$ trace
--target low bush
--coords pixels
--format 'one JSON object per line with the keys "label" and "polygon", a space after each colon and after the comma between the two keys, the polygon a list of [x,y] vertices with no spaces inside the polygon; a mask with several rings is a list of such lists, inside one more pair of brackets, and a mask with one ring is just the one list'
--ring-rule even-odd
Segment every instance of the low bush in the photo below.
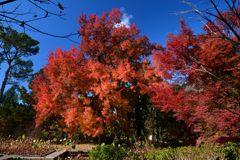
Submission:
{"label": "low bush", "polygon": [[205,159],[214,160],[239,160],[240,158],[240,144],[237,144],[229,142],[224,146],[219,146],[213,143],[206,143],[206,144],[199,147],[194,146],[182,147],[172,148],[170,147],[162,149],[157,149],[153,147],[147,149],[145,153],[144,158],[148,160],[174,160],[172,159],[179,160],[183,160],[181,159],[188,160],[201,160]]}
{"label": "low bush", "polygon": [[117,146],[113,143],[112,145],[107,145],[103,144],[100,146],[98,146],[92,149],[92,150],[89,154],[89,156],[90,160],[123,160],[127,152],[127,150],[123,147]]}
{"label": "low bush", "polygon": [[93,149],[93,150],[90,154],[90,159],[103,160],[123,160],[121,159],[130,160],[184,160],[206,160],[204,159],[213,160],[240,160],[240,144],[237,144],[229,142],[224,146],[218,146],[217,144],[213,143],[204,143],[206,144],[199,146],[201,147],[192,146],[172,148],[171,147],[160,149],[146,143],[144,148],[139,147],[135,147],[134,150],[127,150],[121,147],[118,147],[114,145],[107,145],[99,146]]}
{"label": "low bush", "polygon": [[229,142],[225,144],[227,146],[216,146],[216,148],[225,154],[225,159],[230,160],[236,160],[234,159],[239,160],[240,158],[240,143],[236,144],[236,143]]}

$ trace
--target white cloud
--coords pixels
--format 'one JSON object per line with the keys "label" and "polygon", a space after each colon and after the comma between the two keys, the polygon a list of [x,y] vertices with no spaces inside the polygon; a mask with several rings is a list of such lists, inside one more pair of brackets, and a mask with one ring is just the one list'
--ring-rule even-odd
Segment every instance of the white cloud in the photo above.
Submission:
{"label": "white cloud", "polygon": [[133,17],[130,13],[130,15],[125,12],[125,8],[123,7],[121,7],[120,10],[121,11],[123,15],[121,19],[121,22],[115,25],[116,27],[120,26],[124,26],[123,25],[127,27],[129,27],[130,23],[130,19],[134,18]]}

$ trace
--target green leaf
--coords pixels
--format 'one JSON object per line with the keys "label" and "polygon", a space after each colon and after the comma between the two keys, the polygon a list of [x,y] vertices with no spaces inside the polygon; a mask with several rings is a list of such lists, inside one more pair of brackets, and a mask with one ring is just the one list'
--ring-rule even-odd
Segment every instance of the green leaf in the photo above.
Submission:
{"label": "green leaf", "polygon": [[77,147],[74,145],[72,145],[72,149],[75,149]]}

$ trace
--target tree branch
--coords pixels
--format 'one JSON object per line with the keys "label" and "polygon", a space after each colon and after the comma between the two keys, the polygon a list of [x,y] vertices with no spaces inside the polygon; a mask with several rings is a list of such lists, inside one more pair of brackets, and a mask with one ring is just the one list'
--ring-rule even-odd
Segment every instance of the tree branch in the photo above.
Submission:
{"label": "tree branch", "polygon": [[214,101],[213,102],[222,108],[230,112],[239,116],[240,116],[240,114],[237,113],[231,110],[226,107],[225,107],[218,103]]}
{"label": "tree branch", "polygon": [[215,4],[212,0],[210,0],[210,1],[214,7],[220,17],[219,19],[225,23],[230,29],[234,34],[239,41],[240,41],[240,38],[236,32],[232,27],[226,20],[222,15],[218,9]]}
{"label": "tree branch", "polygon": [[[29,12],[24,12],[18,13],[17,10],[20,6],[22,4],[17,5],[13,10],[9,11],[5,10],[3,7],[4,3],[6,5],[12,2],[18,1],[16,0],[6,0],[2,2],[0,2],[0,5],[2,5],[2,9],[0,12],[0,21],[2,22],[6,22],[10,27],[11,25],[11,23],[15,23],[23,27],[25,33],[25,29],[27,29],[33,31],[39,32],[39,33],[54,37],[61,38],[66,38],[71,41],[74,41],[69,38],[69,37],[74,35],[78,35],[80,33],[73,33],[66,35],[60,36],[62,35],[56,35],[42,31],[39,29],[29,24],[29,22],[39,20],[50,17],[49,15],[57,16],[62,19],[64,19],[62,16],[66,15],[60,12],[60,14],[56,13],[54,13],[43,8],[40,4],[49,4],[54,5],[63,10],[64,7],[59,3],[57,4],[53,2],[50,0],[27,0],[26,3],[30,3],[30,5],[34,5],[35,6],[39,9],[45,12],[45,15],[42,17],[35,18],[38,16],[35,14],[33,19],[27,20],[21,20],[16,17],[28,14],[34,14],[30,12],[31,10],[31,8]],[[36,3],[38,2],[39,4]]]}
{"label": "tree branch", "polygon": [[218,79],[226,84],[232,88],[236,89],[240,91],[240,88],[234,86],[224,80],[219,77],[208,71],[204,68],[202,67],[204,71],[203,72],[207,73]]}
{"label": "tree branch", "polygon": [[14,18],[4,15],[0,14],[0,16],[5,16],[5,17],[14,21],[16,21],[14,22],[20,24],[20,27],[21,25],[24,29],[26,25],[27,26],[40,33],[54,37],[61,38],[67,38],[74,35],[78,35],[80,33],[76,33],[63,36],[54,35],[49,33],[44,32],[28,24],[23,21],[18,20]]}
{"label": "tree branch", "polygon": [[[231,6],[228,2],[227,0],[225,0],[225,1],[232,12],[240,21],[240,17],[238,13],[236,13],[237,11],[235,7],[235,4],[233,2],[233,7],[231,7]],[[235,8],[235,12],[234,10]]]}
{"label": "tree branch", "polygon": [[[196,5],[195,5],[192,3],[184,0],[180,1],[187,4],[193,9],[191,10],[176,12],[174,13],[177,14],[182,14],[190,12],[194,12],[199,15],[213,26],[220,35],[219,34],[219,38],[223,38],[221,39],[228,41],[230,43],[236,48],[240,49],[240,43],[229,38],[221,32],[221,31],[215,24],[215,23],[200,11],[197,9]],[[212,8],[209,9],[214,9],[220,13],[215,4],[212,0],[210,1],[214,4]],[[211,14],[210,15],[218,18],[221,18],[209,12],[207,12],[207,14]],[[239,42],[240,40],[239,36],[237,34],[237,39],[239,38]],[[211,30],[209,31],[212,33],[215,33],[211,31],[213,30]],[[223,21],[224,23],[226,22],[227,23],[226,19],[225,22]],[[236,35],[236,31],[234,35],[236,36]],[[210,28],[207,25],[208,29]],[[230,25],[229,22],[228,25]],[[233,29],[234,30],[232,27],[231,30]],[[204,24],[206,24],[205,22]]]}
{"label": "tree branch", "polygon": [[0,5],[2,5],[16,1],[17,0],[6,0],[8,1],[0,2]]}
{"label": "tree branch", "polygon": [[58,16],[59,18],[60,16],[60,18],[65,20],[65,19],[61,17],[66,14],[58,14],[50,12],[46,10],[38,5],[34,3],[30,0],[28,0],[28,1],[40,9],[46,12],[47,13]]}

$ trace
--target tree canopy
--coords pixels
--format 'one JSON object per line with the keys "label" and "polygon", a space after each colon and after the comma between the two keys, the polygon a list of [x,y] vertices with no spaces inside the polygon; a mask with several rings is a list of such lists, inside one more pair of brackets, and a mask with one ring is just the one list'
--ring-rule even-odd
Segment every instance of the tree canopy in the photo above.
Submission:
{"label": "tree canopy", "polygon": [[10,27],[8,27],[0,26],[0,42],[1,42],[0,46],[1,50],[0,55],[0,65],[3,63],[7,63],[8,66],[6,71],[5,72],[4,78],[0,89],[0,104],[1,102],[5,87],[8,83],[12,84],[16,82],[15,80],[23,80],[28,78],[31,74],[33,70],[32,69],[33,64],[31,60],[25,60],[30,56],[38,54],[39,48],[37,45],[40,43],[38,41],[31,38],[31,37],[24,33],[19,33],[15,30]]}
{"label": "tree canopy", "polygon": [[[178,121],[185,122],[192,132],[201,131],[203,135],[213,135],[219,132],[229,135],[239,134],[240,98],[240,76],[239,41],[238,37],[240,19],[237,13],[239,9],[229,5],[229,11],[219,12],[214,3],[210,0],[219,15],[213,15],[215,20],[206,19],[207,23],[202,29],[202,33],[195,34],[183,18],[179,21],[181,29],[178,34],[168,34],[165,47],[150,42],[147,36],[140,35],[139,29],[133,24],[128,27],[120,24],[120,18],[122,14],[118,9],[114,9],[109,13],[104,12],[102,16],[92,15],[87,18],[86,14],[80,14],[78,23],[80,27],[78,32],[81,37],[81,42],[78,49],[73,45],[71,49],[67,51],[58,48],[53,54],[52,50],[48,58],[48,62],[44,69],[42,74],[36,76],[32,83],[36,103],[35,108],[37,113],[36,126],[40,125],[43,121],[52,116],[60,116],[59,121],[65,127],[65,131],[72,134],[76,133],[79,126],[84,133],[94,137],[103,134],[105,129],[113,120],[121,125],[126,130],[129,126],[130,117],[143,126],[146,120],[140,121],[136,116],[146,117],[140,110],[147,111],[148,98],[142,99],[138,96],[149,95],[151,102],[163,112],[175,115]],[[137,125],[138,135],[144,129]],[[153,65],[150,65],[149,56],[153,58]],[[129,116],[133,109],[135,115]],[[181,83],[181,87],[175,85]],[[168,130],[166,126],[161,127]]]}
{"label": "tree canopy", "polygon": [[[60,120],[63,125],[67,127],[65,131],[74,134],[76,130],[76,126],[79,126],[84,133],[90,135],[95,136],[103,134],[104,128],[111,123],[112,120],[117,120],[126,129],[129,123],[127,112],[131,111],[130,101],[133,102],[134,96],[133,92],[138,92],[142,94],[146,93],[148,81],[144,77],[151,77],[153,73],[149,68],[149,64],[147,60],[143,61],[143,59],[152,54],[153,50],[159,49],[160,46],[150,43],[148,37],[140,35],[139,29],[134,24],[129,27],[119,25],[122,14],[118,9],[113,9],[110,13],[104,12],[102,16],[90,15],[88,19],[86,14],[81,14],[78,21],[80,28],[78,31],[81,36],[81,43],[78,50],[74,45],[69,51],[63,51],[60,47],[53,53],[52,51],[48,57],[48,63],[44,68],[43,75],[38,75],[32,82],[33,89],[37,103],[35,107],[37,114],[36,126],[48,117],[52,115],[61,115],[62,119]],[[149,72],[144,71],[149,70]]]}
{"label": "tree canopy", "polygon": [[[165,47],[159,52],[155,52],[153,55],[156,73],[165,79],[171,79],[172,81],[185,83],[184,87],[177,93],[172,89],[171,85],[167,85],[163,87],[153,83],[150,89],[153,94],[152,102],[166,111],[174,111],[179,120],[183,120],[196,129],[200,129],[207,134],[220,132],[231,135],[235,134],[238,129],[239,131],[239,121],[240,111],[239,107],[240,97],[239,91],[240,69],[240,61],[239,48],[228,40],[232,40],[239,42],[229,29],[229,27],[224,24],[220,18],[216,18],[216,22],[208,22],[206,26],[203,27],[203,33],[195,35],[193,31],[184,20],[180,20],[181,29],[178,35],[170,34],[168,36],[168,40]],[[239,20],[231,11],[222,12],[221,15],[235,30],[239,34],[237,27]],[[224,36],[227,38],[220,38]]]}

